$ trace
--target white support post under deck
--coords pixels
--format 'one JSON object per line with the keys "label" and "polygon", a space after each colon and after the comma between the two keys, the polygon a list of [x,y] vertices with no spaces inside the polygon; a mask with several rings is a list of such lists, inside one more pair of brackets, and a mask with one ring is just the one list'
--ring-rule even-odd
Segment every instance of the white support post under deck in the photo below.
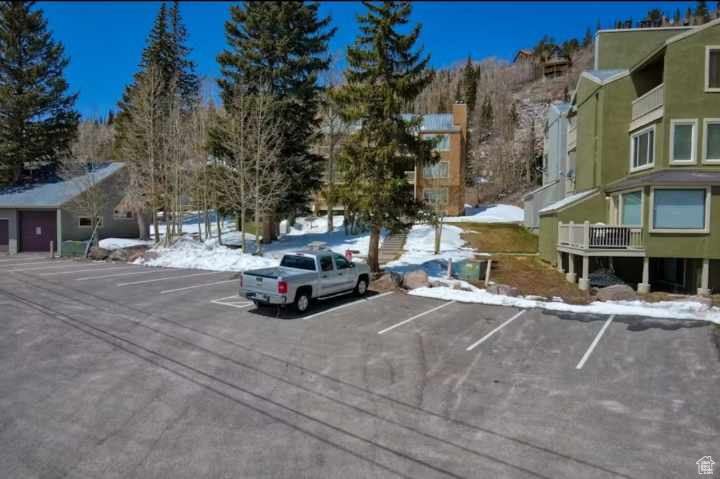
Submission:
{"label": "white support post under deck", "polygon": [[698,288],[697,293],[700,296],[710,296],[711,292],[709,285],[709,261],[711,260],[707,259],[702,259],[701,282],[700,288]]}
{"label": "white support post under deck", "polygon": [[570,253],[568,253],[568,272],[566,275],[566,280],[571,283],[575,283],[577,278],[575,271],[575,255]]}
{"label": "white support post under deck", "polygon": [[582,259],[582,273],[581,271],[582,276],[579,281],[578,286],[580,290],[589,290],[589,256],[583,256]]}
{"label": "white support post under deck", "polygon": [[643,262],[642,283],[637,284],[638,293],[642,294],[646,294],[650,292],[649,275],[649,267],[650,257],[643,257]]}

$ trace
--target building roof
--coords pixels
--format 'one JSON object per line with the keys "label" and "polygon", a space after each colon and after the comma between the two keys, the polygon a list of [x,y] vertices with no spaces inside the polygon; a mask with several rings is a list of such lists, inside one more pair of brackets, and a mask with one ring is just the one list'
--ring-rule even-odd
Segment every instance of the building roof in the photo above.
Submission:
{"label": "building roof", "polygon": [[[422,115],[422,122],[420,128],[421,132],[424,131],[459,131],[460,129],[453,125],[453,115],[450,113],[438,113],[434,114],[426,114]],[[408,113],[401,115],[405,121],[409,121],[418,116],[416,115]]]}
{"label": "building roof", "polygon": [[593,195],[594,194],[598,193],[599,189],[590,189],[592,190],[587,190],[570,195],[560,200],[545,207],[539,211],[539,214],[546,214],[555,212],[565,208],[572,205]]}
{"label": "building roof", "polygon": [[[99,183],[117,172],[124,167],[123,163],[112,162],[104,165],[89,173],[66,180],[60,180],[55,182],[41,183],[19,186],[0,188],[0,208],[58,208],[85,191],[93,184]],[[94,179],[88,181],[89,175],[94,175]]]}
{"label": "building roof", "polygon": [[598,83],[603,84],[609,83],[609,82],[621,77],[628,73],[628,69],[603,69],[599,70],[587,70],[583,72],[582,76],[586,77]]}
{"label": "building roof", "polygon": [[637,187],[651,185],[705,186],[708,185],[720,185],[720,171],[694,170],[659,170],[640,176],[631,177],[608,186],[605,190],[610,193]]}

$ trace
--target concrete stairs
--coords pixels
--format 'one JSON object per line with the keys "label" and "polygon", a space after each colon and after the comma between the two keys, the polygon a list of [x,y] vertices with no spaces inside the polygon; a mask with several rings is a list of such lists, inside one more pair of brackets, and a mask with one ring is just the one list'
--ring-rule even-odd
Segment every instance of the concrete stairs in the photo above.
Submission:
{"label": "concrete stairs", "polygon": [[382,243],[379,253],[379,263],[384,264],[398,258],[403,253],[403,249],[407,236],[407,232],[401,232],[392,234],[386,237]]}

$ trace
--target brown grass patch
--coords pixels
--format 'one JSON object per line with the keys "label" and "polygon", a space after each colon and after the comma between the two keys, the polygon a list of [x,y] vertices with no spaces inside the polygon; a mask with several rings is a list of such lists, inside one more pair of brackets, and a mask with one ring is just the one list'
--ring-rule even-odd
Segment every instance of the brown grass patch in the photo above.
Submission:
{"label": "brown grass patch", "polygon": [[[516,287],[522,295],[534,295],[541,296],[551,299],[556,296],[563,298],[565,302],[573,304],[588,304],[591,300],[590,295],[586,292],[579,290],[576,285],[567,282],[564,274],[560,272],[533,256],[514,256],[501,255],[492,257],[491,281]],[[482,280],[477,286],[484,287]]]}
{"label": "brown grass patch", "polygon": [[538,238],[520,225],[508,224],[495,224],[463,223],[457,225],[462,227],[466,231],[460,235],[468,244],[478,252],[495,253],[526,253],[533,254],[538,252]]}

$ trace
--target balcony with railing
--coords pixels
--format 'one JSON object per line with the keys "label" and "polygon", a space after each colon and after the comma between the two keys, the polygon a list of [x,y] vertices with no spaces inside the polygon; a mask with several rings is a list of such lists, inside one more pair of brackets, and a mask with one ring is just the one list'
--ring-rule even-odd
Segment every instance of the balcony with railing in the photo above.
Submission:
{"label": "balcony with railing", "polygon": [[571,250],[579,250],[584,253],[600,255],[604,253],[628,256],[643,256],[645,247],[643,229],[639,227],[584,223],[576,224],[572,222],[568,223],[560,222],[558,228],[558,246]]}
{"label": "balcony with railing", "polygon": [[638,120],[644,116],[657,110],[663,107],[664,101],[664,84],[661,84],[636,99],[632,103],[632,121]]}

